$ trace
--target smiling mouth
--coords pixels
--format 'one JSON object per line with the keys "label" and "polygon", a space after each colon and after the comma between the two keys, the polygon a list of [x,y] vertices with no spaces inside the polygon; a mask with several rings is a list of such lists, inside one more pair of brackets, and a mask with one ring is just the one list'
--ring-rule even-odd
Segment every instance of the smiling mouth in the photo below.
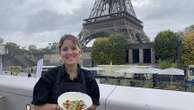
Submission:
{"label": "smiling mouth", "polygon": [[68,60],[71,60],[75,59],[75,56],[70,56],[65,58]]}

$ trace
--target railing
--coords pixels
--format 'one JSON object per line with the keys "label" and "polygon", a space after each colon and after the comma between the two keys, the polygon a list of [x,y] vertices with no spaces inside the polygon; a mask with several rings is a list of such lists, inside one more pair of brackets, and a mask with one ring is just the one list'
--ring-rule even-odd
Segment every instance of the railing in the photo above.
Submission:
{"label": "railing", "polygon": [[[110,85],[99,84],[100,90],[100,105],[97,110],[194,110],[194,104],[193,106],[194,98],[194,93],[188,92],[173,91],[156,89],[149,89],[133,87]],[[26,104],[30,103],[32,99],[32,93],[33,87],[37,81],[39,79],[35,78],[20,77],[8,76],[4,76],[0,75],[0,96],[4,96],[6,97],[0,99],[0,110],[25,110],[26,108]]]}
{"label": "railing", "polygon": [[188,82],[183,79],[183,77],[178,77],[174,76],[174,79],[169,80],[169,77],[162,77],[156,81],[157,80],[153,80],[153,78],[149,78],[147,79],[143,77],[135,78],[126,77],[120,76],[104,76],[96,75],[96,77],[99,81],[100,83],[107,84],[116,85],[129,86],[134,87],[151,88],[155,89],[172,90],[177,91],[190,92],[194,92],[194,83]]}

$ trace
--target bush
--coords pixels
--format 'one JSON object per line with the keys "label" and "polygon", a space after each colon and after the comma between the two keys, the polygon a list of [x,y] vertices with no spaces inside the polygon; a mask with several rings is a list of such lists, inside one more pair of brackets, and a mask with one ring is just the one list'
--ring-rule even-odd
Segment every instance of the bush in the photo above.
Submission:
{"label": "bush", "polygon": [[177,67],[177,64],[172,62],[168,60],[159,60],[158,64],[159,68],[165,69],[166,68],[173,67]]}

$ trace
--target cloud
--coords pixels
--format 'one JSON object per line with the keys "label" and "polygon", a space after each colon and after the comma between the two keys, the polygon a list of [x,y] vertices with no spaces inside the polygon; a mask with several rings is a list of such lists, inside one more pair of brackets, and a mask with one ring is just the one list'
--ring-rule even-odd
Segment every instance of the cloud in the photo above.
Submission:
{"label": "cloud", "polygon": [[0,37],[2,37],[6,41],[10,41],[15,42],[21,45],[25,46],[30,45],[25,41],[30,41],[28,42],[33,43],[36,45],[46,46],[49,42],[57,41],[61,35],[62,36],[65,33],[69,33],[78,34],[81,29],[82,25],[83,19],[89,16],[90,8],[91,8],[90,3],[85,0],[58,0],[57,2],[54,0],[47,0],[46,2],[43,0],[14,0],[13,2],[10,0],[5,1],[7,2],[1,1],[0,2],[0,18],[1,16],[0,25]]}
{"label": "cloud", "polygon": [[[83,19],[88,17],[93,6],[95,0],[45,0],[0,0],[0,36],[6,41],[10,41],[15,42],[23,46],[27,46],[34,43],[38,47],[46,46],[49,42],[58,41],[60,37],[65,33],[72,33],[76,35],[79,33],[82,27]],[[139,19],[143,21],[144,25],[144,29],[147,35],[152,39],[155,37],[158,32],[168,29],[175,31],[183,30],[186,27],[194,23],[193,19],[194,19],[193,13],[194,9],[192,5],[194,1],[188,0],[184,0],[180,1],[180,0],[147,0],[132,0],[133,6],[135,10],[136,14]]]}
{"label": "cloud", "polygon": [[165,30],[170,29],[174,31],[179,31],[184,30],[184,28],[194,23],[193,19],[194,19],[193,13],[194,9],[193,7],[194,1],[188,0],[169,0],[144,0],[144,2],[143,2],[140,0],[132,0],[132,2],[137,5],[134,5],[134,6],[137,16],[143,21],[145,29],[144,27],[144,29],[145,31],[151,39],[155,39],[154,38],[158,32]]}

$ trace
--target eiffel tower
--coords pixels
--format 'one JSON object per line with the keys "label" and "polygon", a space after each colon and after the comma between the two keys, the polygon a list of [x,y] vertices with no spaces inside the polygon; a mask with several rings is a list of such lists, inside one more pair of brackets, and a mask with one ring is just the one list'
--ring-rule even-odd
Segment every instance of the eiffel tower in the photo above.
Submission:
{"label": "eiffel tower", "polygon": [[149,42],[149,40],[147,36],[145,34],[143,30],[143,28],[142,21],[141,21],[137,18],[131,2],[131,0],[95,0],[95,2],[92,10],[89,16],[89,18],[84,20],[83,27],[79,35],[79,39],[83,47],[87,47],[86,46],[91,40],[96,38],[99,37],[104,37],[116,32],[119,32],[127,34],[128,38],[128,43],[131,44],[145,43]]}

